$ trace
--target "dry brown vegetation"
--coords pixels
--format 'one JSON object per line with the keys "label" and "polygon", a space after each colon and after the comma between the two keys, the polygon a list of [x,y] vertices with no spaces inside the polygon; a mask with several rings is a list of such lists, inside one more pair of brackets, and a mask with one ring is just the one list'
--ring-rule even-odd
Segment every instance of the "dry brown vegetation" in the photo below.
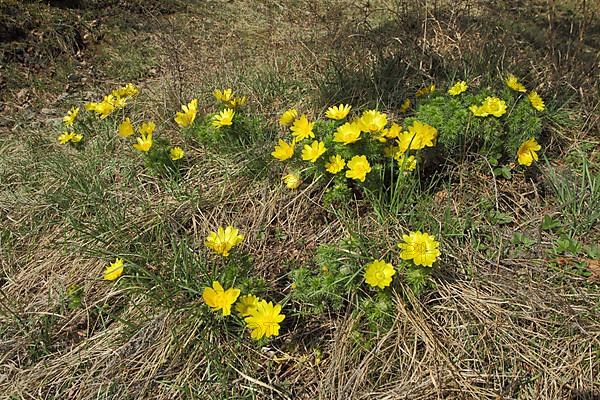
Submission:
{"label": "dry brown vegetation", "polygon": [[[599,7],[584,1],[459,1],[451,7],[444,1],[395,1],[347,2],[335,0],[183,1],[112,1],[106,2],[0,2],[0,109],[0,398],[21,399],[163,398],[408,399],[600,399],[600,290],[593,276],[579,274],[580,261],[594,261],[586,255],[550,256],[558,234],[540,229],[542,217],[566,215],[568,206],[553,191],[552,171],[565,172],[559,180],[567,181],[584,154],[593,173],[598,174],[600,28]],[[273,187],[273,180],[255,178],[255,171],[273,174],[243,152],[222,155],[195,141],[186,142],[189,165],[182,186],[170,185],[146,173],[124,148],[107,144],[94,158],[65,151],[54,142],[59,121],[70,105],[98,98],[104,91],[131,80],[141,88],[140,110],[158,121],[169,121],[182,102],[197,95],[204,110],[210,110],[212,89],[229,85],[249,97],[253,112],[274,121],[279,113],[292,105],[316,113],[339,101],[392,109],[424,83],[449,81],[466,75],[476,83],[496,79],[509,71],[519,74],[560,111],[545,127],[545,148],[553,163],[500,181],[470,160],[458,164],[437,184],[430,201],[382,222],[360,201],[350,223],[322,205],[317,184],[293,194]],[[346,299],[343,310],[310,317],[302,313],[304,305],[291,301],[282,336],[261,348],[217,326],[201,314],[202,298],[180,289],[183,281],[165,281],[163,287],[143,286],[143,279],[194,265],[205,234],[223,221],[243,227],[254,270],[281,299],[290,293],[289,265],[309,265],[316,246],[356,233],[394,244],[398,226],[406,227],[413,213],[427,214],[450,234],[442,240],[444,254],[428,291],[416,298],[408,288],[396,294],[393,324],[374,330],[355,314],[356,296]],[[102,268],[113,254],[128,254],[148,271],[133,288],[100,281]],[[600,227],[574,230],[573,238],[588,246],[600,242]],[[511,223],[494,223],[480,204],[483,198],[493,211],[512,215]],[[71,306],[67,288],[74,284],[81,289],[81,305]],[[514,231],[535,239],[535,245],[514,245]],[[598,204],[590,201],[577,209],[582,219]],[[166,135],[177,140],[179,134],[172,126]]]}

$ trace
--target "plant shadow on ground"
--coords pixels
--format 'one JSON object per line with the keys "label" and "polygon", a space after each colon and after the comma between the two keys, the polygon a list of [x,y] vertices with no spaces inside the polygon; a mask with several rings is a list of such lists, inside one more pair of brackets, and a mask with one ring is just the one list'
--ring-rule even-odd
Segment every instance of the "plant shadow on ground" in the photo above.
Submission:
{"label": "plant shadow on ground", "polygon": [[495,2],[493,6],[486,2],[461,1],[450,4],[419,1],[410,3],[400,1],[381,9],[366,7],[362,17],[343,27],[344,33],[338,34],[334,48],[339,49],[339,53],[333,55],[327,72],[319,83],[322,100],[328,104],[343,102],[360,105],[383,106],[392,109],[398,108],[406,98],[413,98],[416,90],[430,83],[438,83],[441,91],[455,81],[464,80],[475,85],[498,81],[510,73],[516,74],[532,84],[541,86],[541,92],[554,95],[553,101],[564,105],[574,100],[592,108],[596,103],[598,94],[597,67],[600,44],[600,26],[599,11],[595,6],[588,4],[569,6],[561,3],[549,8],[544,5],[503,1]]}

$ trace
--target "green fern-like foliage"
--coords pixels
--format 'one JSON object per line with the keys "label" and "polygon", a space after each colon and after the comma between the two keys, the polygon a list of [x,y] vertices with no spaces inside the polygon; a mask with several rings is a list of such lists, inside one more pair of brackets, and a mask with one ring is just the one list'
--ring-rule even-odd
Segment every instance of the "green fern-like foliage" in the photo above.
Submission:
{"label": "green fern-like foliage", "polygon": [[542,119],[536,114],[536,110],[531,105],[527,98],[524,95],[516,104],[510,114],[505,123],[507,135],[506,134],[505,149],[509,155],[515,155],[519,147],[523,142],[533,137],[538,139],[542,130]]}
{"label": "green fern-like foliage", "polygon": [[427,280],[430,274],[430,269],[422,268],[416,266],[412,266],[407,269],[405,273],[405,277],[406,281],[416,296],[420,294],[427,285]]}
{"label": "green fern-like foliage", "polygon": [[468,133],[468,127],[469,111],[460,99],[450,98],[446,96],[440,95],[434,97],[428,98],[422,103],[418,105],[414,118],[407,118],[405,122],[405,126],[409,126],[416,120],[426,123],[438,129],[438,144],[442,146],[447,154],[456,154],[461,149],[468,138],[464,136]]}
{"label": "green fern-like foliage", "polygon": [[[519,147],[524,141],[533,137],[538,139],[542,130],[542,121],[538,113],[531,105],[526,96],[514,93],[505,87],[498,92],[494,92],[489,87],[476,92],[469,92],[456,96],[452,96],[441,93],[424,98],[417,105],[414,116],[405,119],[405,126],[409,126],[416,120],[427,123],[438,130],[438,150],[447,159],[460,159],[471,153],[477,153],[486,157],[513,159]],[[507,112],[499,118],[494,116],[476,117],[468,108],[473,105],[480,105],[488,95],[498,97],[506,102]]]}
{"label": "green fern-like foliage", "polygon": [[395,313],[395,308],[394,301],[388,291],[379,291],[376,295],[367,297],[363,299],[359,302],[359,306],[355,315],[362,315],[366,321],[370,329],[375,331],[380,330],[385,327],[390,327],[394,321]]}
{"label": "green fern-like foliage", "polygon": [[318,247],[314,260],[316,269],[302,268],[293,270],[291,274],[295,287],[292,293],[292,297],[307,306],[310,313],[319,314],[326,310],[339,311],[350,293],[355,292],[359,284],[358,276],[362,270],[362,266],[355,254],[354,245],[349,239],[336,244],[324,244]]}

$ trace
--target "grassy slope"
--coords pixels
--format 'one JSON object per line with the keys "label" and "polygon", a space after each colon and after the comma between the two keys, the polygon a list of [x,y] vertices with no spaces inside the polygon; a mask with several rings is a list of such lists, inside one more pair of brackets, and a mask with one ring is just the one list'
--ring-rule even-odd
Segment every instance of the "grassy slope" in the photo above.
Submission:
{"label": "grassy slope", "polygon": [[[588,281],[577,261],[591,257],[581,248],[575,256],[551,254],[560,233],[539,229],[544,214],[556,218],[566,233],[585,246],[599,242],[596,208],[599,200],[597,55],[600,44],[597,10],[557,5],[551,10],[537,4],[484,6],[461,3],[452,10],[390,2],[373,2],[373,6],[333,6],[340,2],[264,1],[255,3],[212,1],[157,11],[150,3],[125,2],[126,9],[57,9],[32,3],[25,5],[49,40],[38,40],[32,58],[7,64],[0,141],[1,276],[0,321],[0,392],[16,398],[315,398],[592,398],[599,390],[599,287]],[[395,215],[377,215],[366,207],[335,213],[312,200],[321,194],[309,187],[296,194],[279,188],[272,169],[254,161],[266,151],[260,141],[234,152],[216,152],[180,134],[169,121],[182,101],[197,95],[204,110],[211,110],[211,89],[228,85],[249,96],[252,111],[272,120],[289,105],[317,112],[338,101],[392,108],[422,84],[434,80],[439,86],[463,76],[482,82],[513,71],[539,90],[552,106],[544,140],[552,164],[541,163],[536,177],[516,173],[510,181],[492,179],[487,166],[471,162],[458,165],[415,205]],[[369,328],[347,298],[343,311],[311,318],[302,312],[307,305],[292,300],[282,336],[261,349],[205,315],[199,295],[210,269],[201,244],[208,231],[228,222],[243,228],[252,262],[238,260],[267,282],[268,293],[279,301],[290,293],[289,269],[297,264],[316,268],[311,258],[318,243],[332,242],[351,233],[392,246],[403,231],[416,225],[430,228],[443,237],[443,257],[431,289],[419,298],[398,294],[393,323],[383,329]],[[71,104],[94,99],[106,90],[131,79],[143,89],[136,110],[158,121],[166,136],[185,145],[190,166],[182,180],[165,180],[146,174],[140,159],[112,136],[98,139],[79,152],[59,146],[54,140],[62,115]],[[112,285],[98,280],[104,264],[116,255],[125,256],[134,278]],[[77,54],[77,46],[57,27],[79,26],[85,47]],[[73,306],[66,289],[73,284],[82,289],[81,306]],[[516,230],[534,241],[528,245],[513,239]],[[56,34],[66,41],[58,49],[48,48]],[[499,223],[496,212],[513,215],[512,223]],[[3,43],[19,49],[19,40]]]}

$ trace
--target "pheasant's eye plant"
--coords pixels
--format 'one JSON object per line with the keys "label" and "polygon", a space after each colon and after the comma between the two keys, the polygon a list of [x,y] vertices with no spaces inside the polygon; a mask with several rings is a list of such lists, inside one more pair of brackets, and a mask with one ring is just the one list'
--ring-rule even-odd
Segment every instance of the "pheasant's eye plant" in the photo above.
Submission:
{"label": "pheasant's eye plant", "polygon": [[[350,104],[331,105],[320,115],[296,108],[285,109],[270,126],[277,130],[269,136],[266,169],[277,177],[266,182],[292,190],[290,196],[310,196],[312,188],[325,194],[321,198],[326,210],[335,209],[332,205],[356,201],[381,210],[388,206],[386,217],[409,211],[421,192],[419,183],[427,178],[423,172],[425,166],[450,165],[456,160],[465,158],[467,149],[509,164],[513,168],[531,167],[539,159],[542,146],[538,143],[545,104],[537,92],[528,91],[515,75],[508,75],[500,88],[477,88],[462,79],[437,92],[435,84],[428,84],[403,101],[399,110],[388,112],[372,108],[361,109]],[[398,227],[403,234],[389,235],[398,244],[392,246],[380,238],[366,245],[351,235],[337,243],[319,243],[314,257],[304,265],[289,272],[291,294],[252,285],[253,269],[245,251],[249,240],[233,225],[221,226],[205,235],[202,261],[209,267],[195,279],[201,280],[201,291],[194,291],[204,316],[219,322],[218,328],[245,333],[261,344],[276,337],[288,326],[283,310],[293,299],[301,305],[289,315],[306,315],[309,303],[312,315],[340,311],[344,305],[354,307],[371,322],[384,320],[392,308],[394,296],[406,294],[406,286],[417,295],[431,283],[431,272],[443,265],[443,234],[427,232],[427,224],[418,221],[419,231]],[[179,170],[187,155],[184,148],[166,139],[166,132],[212,141],[217,151],[235,143],[242,146],[268,126],[264,121],[249,116],[246,96],[237,96],[231,88],[215,89],[213,111],[201,115],[198,97],[177,105],[168,121],[161,123],[141,118],[133,107],[140,90],[131,83],[110,92],[99,102],[89,102],[83,107],[72,105],[63,118],[58,142],[81,151],[89,140],[98,140],[104,134],[141,159],[148,170],[160,175]],[[126,284],[136,273],[123,275],[125,269],[134,271],[133,263],[125,265],[123,258],[117,257],[104,268],[103,280]],[[390,206],[399,196],[408,198],[396,209]]]}

